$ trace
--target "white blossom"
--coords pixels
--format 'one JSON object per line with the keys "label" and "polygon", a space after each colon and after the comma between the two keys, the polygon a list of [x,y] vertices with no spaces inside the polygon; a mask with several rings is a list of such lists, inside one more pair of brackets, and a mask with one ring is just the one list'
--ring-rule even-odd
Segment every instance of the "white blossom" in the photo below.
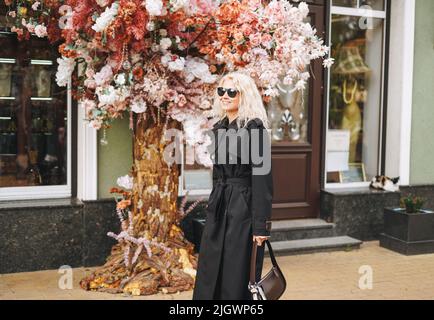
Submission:
{"label": "white blossom", "polygon": [[58,85],[62,87],[67,85],[70,79],[75,67],[75,63],[74,59],[62,57],[57,59],[58,64],[58,68],[56,74],[56,81]]}
{"label": "white blossom", "polygon": [[94,119],[89,122],[89,127],[93,128],[97,130],[99,130],[102,126],[102,121],[99,119]]}
{"label": "white blossom", "polygon": [[141,98],[139,99],[134,99],[131,104],[131,111],[133,111],[135,113],[142,113],[146,112],[147,108],[146,102]]}
{"label": "white blossom", "polygon": [[155,29],[155,22],[153,21],[149,21],[146,26],[146,29],[149,31],[154,31]]}
{"label": "white blossom", "polygon": [[166,37],[167,38],[162,38],[160,41],[160,48],[164,51],[168,50],[171,46],[172,45],[172,41],[171,39]]}
{"label": "white blossom", "polygon": [[189,82],[193,81],[195,77],[196,78],[200,79],[202,82],[207,83],[214,83],[217,79],[217,75],[212,75],[209,69],[209,67],[207,63],[206,63],[201,59],[196,57],[192,58],[193,57],[188,57],[187,59],[185,71],[186,73],[186,81]]}
{"label": "white blossom", "polygon": [[96,0],[96,2],[100,7],[104,7],[107,6],[109,1],[107,0]]}
{"label": "white blossom", "polygon": [[185,59],[182,57],[180,57],[175,60],[176,61],[171,61],[168,63],[168,67],[170,71],[181,71],[184,69],[185,63]]}
{"label": "white blossom", "polygon": [[300,80],[296,83],[295,88],[298,90],[303,90],[306,86],[306,81],[302,79]]}
{"label": "white blossom", "polygon": [[173,11],[175,11],[186,8],[189,4],[189,0],[170,0],[170,4]]}
{"label": "white blossom", "polygon": [[35,28],[34,33],[35,31],[36,36],[38,36],[40,38],[46,37],[47,35],[47,30],[46,26],[42,25],[37,25]]}
{"label": "white blossom", "polygon": [[125,74],[123,73],[119,74],[117,74],[114,79],[116,84],[122,86],[120,85],[124,85],[126,82]]}
{"label": "white blossom", "polygon": [[163,15],[163,2],[160,0],[146,0],[146,6],[145,4],[146,9],[151,16],[159,16]]}
{"label": "white blossom", "polygon": [[34,11],[38,10],[38,8],[40,5],[40,1],[35,1],[37,2],[34,2],[32,6],[31,6]]}
{"label": "white blossom", "polygon": [[324,67],[329,68],[334,64],[335,59],[333,58],[326,58],[328,59],[324,59],[323,64]]}
{"label": "white blossom", "polygon": [[180,71],[184,70],[185,64],[185,59],[176,55],[172,55],[168,53],[160,58],[163,65],[168,67],[169,70],[173,72],[176,71]]}
{"label": "white blossom", "polygon": [[118,178],[117,181],[118,186],[119,186],[125,189],[130,190],[133,188],[133,179],[131,176],[127,175],[126,175]]}
{"label": "white blossom", "polygon": [[115,88],[112,86],[108,86],[104,87],[99,87],[96,89],[96,93],[98,97],[100,107],[101,106],[108,105],[112,105],[116,102],[117,98],[117,94]]}
{"label": "white blossom", "polygon": [[91,28],[97,32],[99,32],[104,31],[106,27],[109,26],[118,13],[119,5],[116,1],[110,7],[105,9],[105,10],[101,15],[101,16],[97,18],[95,24]]}
{"label": "white blossom", "polygon": [[97,73],[94,75],[94,79],[97,85],[102,85],[111,80],[113,76],[113,72],[111,67],[107,64]]}
{"label": "white blossom", "polygon": [[203,120],[198,117],[190,117],[183,122],[184,134],[185,139],[186,143],[193,146],[194,145],[198,144],[204,138],[197,134],[201,131],[202,121]]}
{"label": "white blossom", "polygon": [[309,9],[307,4],[305,2],[301,2],[298,6],[298,9],[303,18],[306,18],[307,17],[309,13]]}

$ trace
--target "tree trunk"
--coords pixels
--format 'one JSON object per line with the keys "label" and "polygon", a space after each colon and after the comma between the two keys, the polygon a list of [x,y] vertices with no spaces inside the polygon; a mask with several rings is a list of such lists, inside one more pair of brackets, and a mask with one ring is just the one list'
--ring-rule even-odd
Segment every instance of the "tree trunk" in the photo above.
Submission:
{"label": "tree trunk", "polygon": [[[150,258],[145,250],[136,251],[139,246],[130,241],[121,241],[113,247],[105,265],[99,268],[80,282],[81,287],[87,290],[93,290],[117,293],[123,292],[135,295],[143,295],[154,294],[159,292],[170,293],[193,289],[197,259],[193,252],[194,246],[185,239],[179,224],[181,218],[177,209],[178,184],[179,168],[177,164],[168,165],[163,158],[163,150],[172,141],[163,141],[164,129],[164,122],[149,116],[145,119],[142,115],[138,115],[138,119],[135,123],[133,142],[133,164],[131,172],[133,179],[133,189],[131,195],[131,211],[132,225],[128,218],[122,223],[122,230],[127,230],[130,223],[129,234],[137,239],[141,237],[164,245],[167,248],[162,248],[157,245],[150,245],[152,254]],[[175,120],[167,121],[167,129],[175,128],[179,125]],[[126,264],[125,259],[131,261],[131,257],[136,253],[140,252],[135,263]]]}

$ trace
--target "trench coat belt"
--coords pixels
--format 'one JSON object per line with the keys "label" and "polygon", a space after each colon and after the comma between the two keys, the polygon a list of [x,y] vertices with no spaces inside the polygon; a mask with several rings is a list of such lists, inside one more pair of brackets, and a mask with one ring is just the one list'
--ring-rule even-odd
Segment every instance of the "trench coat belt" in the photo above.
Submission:
{"label": "trench coat belt", "polygon": [[[216,183],[216,194],[217,200],[216,198],[217,203],[215,207],[214,214],[214,221],[219,221],[222,215],[226,213],[227,207],[223,213],[222,211],[222,207],[226,201],[225,196],[225,191],[228,186],[237,185],[237,184],[245,186],[251,186],[251,177],[230,177],[228,178],[224,177],[212,178]],[[232,188],[230,192],[229,199],[230,199],[232,192]],[[228,202],[226,205],[228,206]]]}

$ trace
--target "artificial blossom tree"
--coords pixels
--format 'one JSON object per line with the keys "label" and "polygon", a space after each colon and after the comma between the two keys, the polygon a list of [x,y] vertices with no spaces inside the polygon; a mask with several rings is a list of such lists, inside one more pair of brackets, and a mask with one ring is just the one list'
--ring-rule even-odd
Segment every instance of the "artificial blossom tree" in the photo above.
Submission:
{"label": "artificial blossom tree", "polygon": [[[303,90],[310,75],[306,70],[312,60],[325,56],[328,51],[310,24],[305,21],[309,11],[305,2],[296,7],[283,0],[262,1],[258,0],[73,0],[20,1],[5,0],[12,31],[24,40],[31,36],[48,37],[52,43],[59,44],[60,57],[56,79],[59,86],[66,86],[72,78],[73,95],[85,109],[89,125],[97,129],[106,130],[115,119],[128,116],[133,134],[133,164],[129,174],[118,179],[118,187],[111,190],[117,197],[116,211],[121,223],[120,233],[107,233],[117,240],[105,265],[96,269],[92,274],[81,281],[81,287],[90,290],[131,293],[137,295],[190,290],[194,284],[196,261],[192,244],[186,240],[179,224],[188,211],[177,207],[179,164],[167,162],[164,153],[173,142],[166,137],[170,128],[182,130],[183,143],[194,148],[197,161],[204,166],[212,166],[207,147],[212,142],[205,132],[212,127],[212,107],[215,85],[224,73],[235,70],[247,73],[254,78],[266,102],[280,93],[280,83],[291,86],[295,90]],[[324,65],[329,66],[333,59],[325,59]]]}

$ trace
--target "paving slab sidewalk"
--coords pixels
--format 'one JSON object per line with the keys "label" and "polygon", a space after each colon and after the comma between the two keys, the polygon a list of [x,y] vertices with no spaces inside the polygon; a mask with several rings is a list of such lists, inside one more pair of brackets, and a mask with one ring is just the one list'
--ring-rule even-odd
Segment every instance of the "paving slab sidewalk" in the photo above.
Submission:
{"label": "paving slab sidewalk", "polygon": [[[307,299],[322,300],[399,299],[411,300],[416,299],[434,299],[434,254],[430,254],[414,256],[405,256],[380,247],[378,241],[364,242],[359,250],[316,253],[281,257],[277,257],[288,283],[287,290],[281,299],[290,300],[302,300]],[[190,300],[192,296],[192,291],[182,292],[175,294],[161,294],[137,297],[120,294],[115,294],[83,291],[78,284],[80,280],[94,268],[75,268],[73,274],[73,288],[69,290],[59,289],[58,282],[62,275],[56,270],[51,270],[0,275],[0,299],[13,299],[84,300],[92,300],[131,299],[136,300],[161,299]],[[359,287],[359,282],[364,286],[370,283],[364,280],[369,280],[370,274],[372,281],[372,289]],[[264,270],[269,270],[271,263],[267,257],[264,266]]]}

